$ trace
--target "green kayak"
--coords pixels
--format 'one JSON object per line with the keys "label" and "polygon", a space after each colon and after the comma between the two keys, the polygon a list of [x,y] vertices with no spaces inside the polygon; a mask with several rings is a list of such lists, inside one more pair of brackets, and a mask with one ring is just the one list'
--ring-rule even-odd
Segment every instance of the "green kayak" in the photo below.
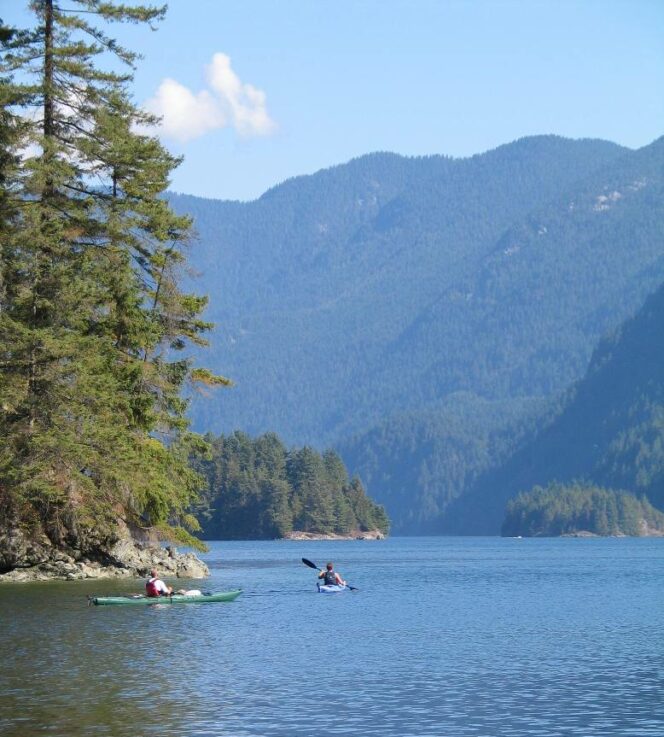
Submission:
{"label": "green kayak", "polygon": [[237,598],[242,592],[242,590],[229,591],[192,596],[182,595],[178,595],[155,597],[148,597],[140,595],[132,596],[98,597],[89,597],[90,604],[99,605],[140,605],[163,604],[182,604],[201,603],[230,602]]}

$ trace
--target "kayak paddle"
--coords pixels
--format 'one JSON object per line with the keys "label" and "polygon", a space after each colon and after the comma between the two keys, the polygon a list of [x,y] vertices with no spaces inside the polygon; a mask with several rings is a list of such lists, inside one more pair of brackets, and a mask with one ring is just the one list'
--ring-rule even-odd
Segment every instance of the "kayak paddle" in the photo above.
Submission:
{"label": "kayak paddle", "polygon": [[[302,562],[307,566],[314,569],[321,571],[323,570],[316,565],[316,564],[305,558],[301,558]],[[346,584],[347,588],[353,591],[359,591],[359,588]]]}

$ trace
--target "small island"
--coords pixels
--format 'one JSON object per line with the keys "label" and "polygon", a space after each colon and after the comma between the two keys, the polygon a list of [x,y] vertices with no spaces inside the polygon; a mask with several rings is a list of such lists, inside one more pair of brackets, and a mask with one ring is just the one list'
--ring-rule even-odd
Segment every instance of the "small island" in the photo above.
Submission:
{"label": "small island", "polygon": [[521,494],[508,503],[501,533],[505,537],[612,536],[664,536],[664,514],[653,507],[645,497],[639,498],[625,491],[616,491],[578,482],[567,484],[552,483],[545,487],[536,486],[530,492]]}
{"label": "small island", "polygon": [[315,539],[383,539],[389,531],[389,521],[384,509],[369,498],[359,478],[350,478],[347,469],[338,454],[331,449],[321,453],[310,447],[288,449],[275,433],[267,433],[254,439],[242,432],[235,432],[227,436],[206,437],[212,448],[212,460],[197,462],[197,469],[207,480],[207,490],[203,492],[203,501],[195,511],[202,528],[202,537],[207,540],[272,539],[310,540]]}

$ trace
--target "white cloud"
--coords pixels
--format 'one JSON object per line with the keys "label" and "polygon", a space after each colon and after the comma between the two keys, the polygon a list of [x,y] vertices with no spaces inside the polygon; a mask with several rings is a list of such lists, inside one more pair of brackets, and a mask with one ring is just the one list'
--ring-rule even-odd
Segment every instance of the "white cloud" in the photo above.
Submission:
{"label": "white cloud", "polygon": [[162,118],[161,131],[166,136],[183,142],[203,135],[211,130],[232,126],[241,136],[266,136],[277,128],[267,112],[265,93],[252,85],[242,82],[232,68],[230,57],[222,53],[215,53],[207,70],[207,80],[210,90],[203,90],[195,94],[188,88],[173,79],[164,79],[153,97],[146,102],[145,108]]}
{"label": "white cloud", "polygon": [[162,81],[155,96],[146,102],[145,108],[162,118],[161,129],[165,135],[180,141],[185,141],[196,138],[213,129],[223,127],[226,123],[226,119],[217,102],[209,92],[205,90],[195,95],[186,87],[174,80],[166,78]]}
{"label": "white cloud", "polygon": [[234,127],[241,135],[267,135],[274,131],[275,125],[267,113],[265,93],[248,83],[242,83],[232,68],[230,57],[222,53],[216,53],[207,69],[209,84],[216,93],[221,104],[227,111]]}

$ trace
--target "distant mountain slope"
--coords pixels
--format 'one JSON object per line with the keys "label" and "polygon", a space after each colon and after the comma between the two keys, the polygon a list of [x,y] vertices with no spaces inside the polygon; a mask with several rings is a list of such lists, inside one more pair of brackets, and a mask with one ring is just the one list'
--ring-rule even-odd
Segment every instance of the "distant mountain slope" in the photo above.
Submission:
{"label": "distant mountain slope", "polygon": [[664,285],[646,301],[642,309],[609,339],[603,341],[594,354],[586,375],[569,393],[563,409],[555,421],[511,458],[499,471],[486,474],[471,495],[460,500],[440,529],[496,534],[504,515],[506,503],[519,492],[527,491],[536,485],[584,479],[603,486],[643,494],[660,510],[664,509]]}
{"label": "distant mountain slope", "polygon": [[360,475],[364,482],[390,511],[393,529],[402,534],[429,534],[438,532],[448,507],[453,501],[475,485],[484,473],[496,468],[510,457],[524,440],[541,426],[547,413],[548,403],[541,399],[487,401],[474,395],[459,393],[446,398],[444,402],[430,409],[394,415],[364,433],[340,442],[338,448],[347,465]]}
{"label": "distant mountain slope", "polygon": [[[537,422],[531,413],[582,376],[598,340],[635,312],[664,278],[664,138],[634,152],[606,142],[546,136],[524,139],[470,159],[456,160],[438,156],[408,159],[390,154],[373,154],[330,169],[283,183],[252,203],[219,202],[173,195],[175,208],[193,214],[201,238],[191,254],[201,276],[196,287],[211,296],[209,316],[218,326],[205,362],[236,381],[235,389],[194,401],[192,415],[197,429],[227,432],[238,428],[255,435],[273,429],[289,442],[339,446],[352,472],[383,479],[379,488],[368,482],[368,492],[387,507],[397,533],[441,528],[449,504],[475,486],[479,477],[506,460]],[[449,474],[450,452],[458,472]],[[419,440],[431,450],[425,458]]]}
{"label": "distant mountain slope", "polygon": [[[625,156],[562,191],[549,205],[532,210],[521,223],[506,230],[470,273],[440,292],[438,296],[397,339],[387,346],[374,368],[376,382],[387,387],[395,364],[401,368],[400,384],[415,384],[426,401],[457,391],[471,391],[490,398],[549,393],[562,389],[582,374],[595,344],[601,336],[639,308],[648,293],[657,287],[664,277],[664,138],[656,144]],[[399,394],[399,387],[393,384],[393,394]]]}
{"label": "distant mountain slope", "polygon": [[[523,223],[506,230],[472,276],[448,290],[420,316],[402,338],[385,350],[384,370],[378,365],[376,383],[386,385],[393,365],[402,367],[392,390],[399,393],[406,386],[412,407],[407,424],[399,413],[340,443],[339,448],[349,467],[366,481],[369,491],[388,507],[395,532],[440,531],[464,532],[472,522],[467,517],[444,520],[449,503],[475,486],[481,476],[511,456],[526,433],[537,429],[536,421],[520,427],[516,403],[506,408],[503,398],[520,394],[552,397],[581,375],[598,340],[637,310],[647,294],[664,281],[664,138],[650,146],[619,158],[566,190],[545,207],[531,213]],[[435,422],[427,408],[418,409],[417,399],[423,395],[432,403],[439,397],[455,398],[465,391],[483,396],[484,409],[478,417],[479,402],[466,403],[464,429],[460,430],[458,400],[440,411]],[[502,508],[487,512],[488,529],[498,530]],[[387,406],[391,404],[389,396],[381,395]]]}
{"label": "distant mountain slope", "polygon": [[[209,315],[219,326],[206,361],[237,381],[233,390],[195,404],[193,411],[197,427],[225,432],[238,427],[253,433],[274,429],[291,441],[325,443],[368,428],[392,413],[424,408],[453,391],[467,390],[498,398],[559,390],[582,373],[595,338],[613,321],[621,320],[653,286],[649,277],[634,271],[652,269],[653,256],[639,241],[627,270],[610,259],[595,288],[592,260],[583,257],[569,295],[547,319],[557,330],[534,335],[539,323],[526,314],[535,301],[555,308],[559,292],[583,249],[566,240],[564,216],[579,217],[583,206],[595,206],[594,198],[570,214],[565,193],[590,176],[589,197],[599,197],[612,182],[611,171],[593,180],[593,174],[633,154],[608,142],[544,137],[524,139],[471,159],[455,160],[439,156],[412,159],[377,153],[316,174],[288,181],[252,203],[224,203],[174,196],[175,208],[194,214],[201,241],[193,251],[194,265],[203,274],[197,287],[211,295]],[[562,233],[546,241],[565,255],[560,264],[546,260],[524,283],[515,262],[526,264],[531,248],[501,260],[509,234],[531,227],[531,212],[547,212],[552,203],[559,203]],[[594,213],[588,227],[601,230],[600,218],[611,219],[626,209],[631,193],[606,212]],[[625,187],[645,176],[650,186],[652,175],[640,171],[619,181]],[[520,317],[514,325],[504,318],[514,312]],[[632,194],[641,201],[648,186]]]}

